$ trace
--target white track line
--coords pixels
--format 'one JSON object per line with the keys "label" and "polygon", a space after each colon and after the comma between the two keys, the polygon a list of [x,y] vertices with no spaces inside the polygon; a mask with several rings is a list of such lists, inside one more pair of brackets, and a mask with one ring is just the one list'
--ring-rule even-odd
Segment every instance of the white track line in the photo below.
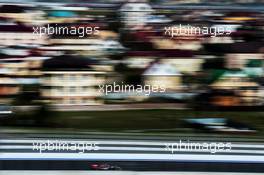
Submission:
{"label": "white track line", "polygon": [[[173,153],[169,150],[166,150],[165,147],[163,148],[142,147],[100,147],[99,145],[99,150],[97,151],[135,151],[154,152],[168,152],[166,153],[171,154]],[[29,150],[38,153],[40,149],[41,148],[33,150],[33,147],[31,146],[19,145],[3,145],[5,146],[0,146],[0,150],[19,150],[23,149],[24,150]],[[230,149],[232,150],[216,150],[217,153],[235,153],[254,154],[264,154],[264,150],[234,150]],[[184,152],[203,153],[209,153],[210,155],[210,150],[195,149],[191,150],[185,149],[174,149],[173,152],[175,153],[180,152]],[[84,150],[86,152],[91,152],[93,151],[85,150],[85,147],[80,147],[79,150],[77,148],[76,152]],[[52,152],[68,151],[67,148],[63,148],[65,149],[57,150],[49,150]],[[43,153],[48,151],[46,150],[42,150]],[[70,151],[73,151],[70,149],[68,149]]]}
{"label": "white track line", "polygon": [[[24,144],[43,143],[47,143],[48,141],[52,142],[67,143],[84,143],[82,142],[91,143],[96,143],[106,145],[128,145],[141,146],[141,145],[145,146],[149,145],[154,146],[163,146],[166,144],[178,144],[180,140],[177,140],[173,142],[171,141],[163,141],[165,142],[158,141],[160,142],[152,141],[147,141],[149,142],[143,141],[145,142],[137,141],[128,141],[118,140],[114,141],[94,140],[74,140],[66,139],[68,140],[61,139],[63,140],[57,139],[45,139],[25,140],[7,139],[1,140],[0,138],[0,144],[3,143],[15,143],[19,144],[24,143]],[[246,144],[241,143],[237,144],[239,143],[226,142],[227,143],[231,143],[232,148],[255,148],[264,149],[264,144],[250,144],[244,143]],[[190,139],[189,143],[224,143],[225,142],[220,142],[202,141],[191,141]],[[188,143],[186,140],[182,140],[182,143]]]}
{"label": "white track line", "polygon": [[86,154],[67,153],[63,154],[59,153],[46,153],[42,154],[30,153],[0,153],[0,160],[57,160],[103,160],[134,161],[177,161],[200,162],[222,162],[257,163],[264,163],[264,156],[240,155],[211,155],[213,154],[207,155],[185,154],[138,154],[116,153],[84,153]]}

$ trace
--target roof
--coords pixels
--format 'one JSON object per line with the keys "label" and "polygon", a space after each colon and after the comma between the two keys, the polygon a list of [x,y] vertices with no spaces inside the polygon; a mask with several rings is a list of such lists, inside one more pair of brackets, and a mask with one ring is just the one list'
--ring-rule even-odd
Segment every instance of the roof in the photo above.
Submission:
{"label": "roof", "polygon": [[256,53],[260,52],[260,48],[262,48],[264,43],[262,42],[240,42],[238,43],[231,43],[225,44],[227,43],[211,44],[204,44],[205,49],[210,52],[219,53]]}
{"label": "roof", "polygon": [[45,70],[92,70],[91,65],[96,63],[97,61],[89,59],[89,58],[80,57],[69,55],[60,55],[62,56],[57,56],[50,59],[44,60],[42,68]]}
{"label": "roof", "polygon": [[170,76],[181,75],[181,73],[173,66],[169,64],[159,63],[155,63],[149,67],[143,74],[144,75],[155,75],[164,76],[162,75]]}
{"label": "roof", "polygon": [[174,57],[172,58],[181,57],[193,57],[194,55],[193,51],[187,50],[170,49],[160,49],[162,50],[150,51],[130,51],[126,53],[126,56],[130,56],[147,57]]}
{"label": "roof", "polygon": [[214,83],[209,86],[214,87],[221,87],[221,89],[224,89],[232,87],[254,87],[258,86],[258,83],[251,80],[252,79],[247,79],[247,81],[236,81],[234,84],[234,81],[232,79],[225,81],[226,78],[238,78],[242,79],[249,78],[251,77],[244,71],[225,71]]}
{"label": "roof", "polygon": [[248,60],[248,62],[246,64],[247,67],[262,67],[263,63],[263,60],[255,59],[250,59],[252,60]]}
{"label": "roof", "polygon": [[33,34],[31,33],[33,33],[33,29],[34,28],[30,27],[24,25],[18,24],[14,25],[0,25],[0,32],[25,32]]}
{"label": "roof", "polygon": [[220,78],[220,79],[224,77],[232,77],[245,78],[250,76],[245,72],[243,71],[226,71]]}

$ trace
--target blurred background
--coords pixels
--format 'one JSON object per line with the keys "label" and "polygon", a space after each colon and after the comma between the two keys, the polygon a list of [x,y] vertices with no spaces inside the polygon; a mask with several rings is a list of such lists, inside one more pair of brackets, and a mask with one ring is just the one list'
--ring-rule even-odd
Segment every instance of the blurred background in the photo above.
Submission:
{"label": "blurred background", "polygon": [[[127,170],[180,171],[263,172],[264,101],[264,0],[258,0],[95,0],[0,0],[0,169],[11,170],[70,169],[81,170]],[[47,151],[51,154],[39,154],[32,149],[32,144],[42,139],[67,139],[77,141],[95,141],[103,144],[100,151],[90,154],[78,154],[74,152]],[[164,143],[181,140],[185,141],[228,142],[234,143],[234,148],[229,153],[221,152],[214,154],[196,151],[177,152],[175,157],[168,152],[164,152]],[[182,25],[188,34],[169,35],[167,29]],[[158,92],[156,88],[143,91],[129,90],[132,86],[153,87],[162,86],[164,90]],[[130,86],[118,91],[103,92],[100,87],[116,86]],[[189,27],[210,28],[210,33],[193,33]],[[217,36],[212,35],[217,28],[222,28],[222,34]],[[60,28],[64,32],[56,32]],[[111,159],[108,163],[102,162]]]}
{"label": "blurred background", "polygon": [[[19,129],[26,128],[43,129],[54,128],[83,129],[91,131],[107,131],[173,133],[213,133],[245,135],[249,137],[262,137],[264,126],[264,80],[263,66],[264,40],[263,0],[235,0],[231,1],[221,0],[212,2],[205,0],[133,0],[129,1],[121,0],[102,0],[98,1],[82,0],[67,0],[63,1],[51,0],[1,0],[0,7],[0,120],[2,128],[9,129],[15,128]],[[228,28],[231,33],[215,37],[199,34],[170,36],[165,33],[165,28],[180,25],[184,26],[205,27],[214,28],[221,27]],[[165,92],[152,92],[148,95],[135,92],[114,92],[105,94],[99,90],[99,85],[113,85],[114,82],[118,84],[141,85],[162,85],[166,88]],[[49,26],[74,28],[78,29],[82,27],[97,29],[99,33],[93,34],[86,34],[81,37],[79,33],[72,33],[36,34],[34,29]]]}

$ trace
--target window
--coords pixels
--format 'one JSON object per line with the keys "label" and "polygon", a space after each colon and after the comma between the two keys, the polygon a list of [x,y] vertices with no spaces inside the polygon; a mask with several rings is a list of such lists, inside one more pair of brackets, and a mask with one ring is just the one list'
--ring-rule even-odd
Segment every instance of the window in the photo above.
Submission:
{"label": "window", "polygon": [[69,80],[73,81],[76,80],[76,75],[69,75]]}
{"label": "window", "polygon": [[82,78],[84,80],[88,79],[88,77],[85,73],[84,75],[83,73]]}
{"label": "window", "polygon": [[62,75],[58,75],[55,77],[59,80],[63,81],[64,80],[64,76]]}
{"label": "window", "polygon": [[84,104],[88,101],[84,98],[82,100],[83,105]]}
{"label": "window", "polygon": [[89,88],[84,86],[82,88],[83,93],[84,92],[85,92],[89,90]]}
{"label": "window", "polygon": [[70,104],[75,104],[76,101],[74,100],[76,99],[70,98],[69,101]]}
{"label": "window", "polygon": [[76,92],[76,87],[69,87],[69,92]]}

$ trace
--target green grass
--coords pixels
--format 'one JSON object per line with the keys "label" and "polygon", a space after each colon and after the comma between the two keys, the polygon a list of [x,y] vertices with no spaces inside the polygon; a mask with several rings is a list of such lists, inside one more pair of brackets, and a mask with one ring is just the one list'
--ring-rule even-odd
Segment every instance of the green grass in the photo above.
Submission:
{"label": "green grass", "polygon": [[183,124],[182,119],[190,118],[213,117],[223,117],[231,119],[250,125],[258,130],[258,135],[263,135],[264,131],[264,112],[206,112],[200,111],[178,110],[162,110],[139,110],[117,111],[105,111],[73,112],[58,112],[56,116],[52,118],[52,123],[59,126],[64,127],[72,128],[93,130],[108,131],[129,131],[133,130],[154,131],[181,132],[194,132],[190,129],[184,128]]}

